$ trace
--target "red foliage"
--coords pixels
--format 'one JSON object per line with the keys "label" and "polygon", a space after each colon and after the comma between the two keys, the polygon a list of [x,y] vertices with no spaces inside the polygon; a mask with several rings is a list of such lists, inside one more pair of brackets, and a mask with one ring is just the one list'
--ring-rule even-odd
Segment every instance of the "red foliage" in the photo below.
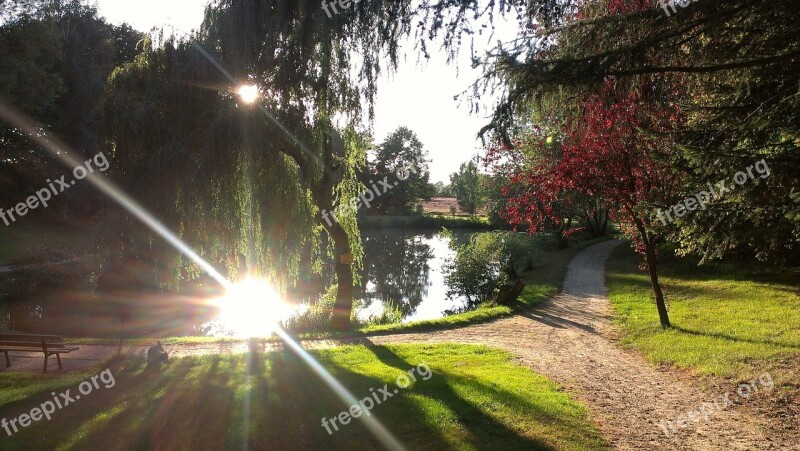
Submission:
{"label": "red foliage", "polygon": [[610,0],[609,4],[609,8],[612,13],[621,14],[627,14],[647,11],[654,8],[654,4],[653,0]]}
{"label": "red foliage", "polygon": [[[541,231],[546,219],[561,225],[564,202],[568,203],[572,193],[587,195],[600,200],[609,208],[613,219],[636,239],[641,226],[649,226],[652,219],[652,203],[659,203],[670,196],[677,181],[665,156],[671,150],[665,135],[684,123],[683,114],[668,101],[662,101],[664,94],[651,83],[638,90],[620,94],[608,82],[599,94],[589,95],[582,103],[583,115],[567,122],[562,129],[563,141],[560,145],[549,143],[539,129],[531,129],[522,146],[530,146],[537,157],[523,165],[517,165],[517,170],[510,175],[511,185],[503,189],[504,195],[509,196],[505,216],[513,225],[527,227],[531,233]],[[512,149],[496,146],[488,153],[495,162],[503,155],[520,154],[524,149]]]}

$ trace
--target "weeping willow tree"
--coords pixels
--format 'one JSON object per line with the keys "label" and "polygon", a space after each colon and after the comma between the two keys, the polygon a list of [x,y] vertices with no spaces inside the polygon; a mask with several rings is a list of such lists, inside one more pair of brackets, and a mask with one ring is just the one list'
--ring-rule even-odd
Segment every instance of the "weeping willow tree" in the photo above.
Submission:
{"label": "weeping willow tree", "polygon": [[[168,41],[156,49],[149,47],[131,64],[119,69],[109,81],[109,96],[104,109],[104,138],[114,163],[112,175],[209,261],[225,266],[231,278],[243,270],[260,273],[285,287],[312,269],[320,270],[320,228],[317,210],[327,201],[330,209],[333,195],[350,196],[356,191],[354,169],[363,159],[364,152],[349,134],[337,140],[329,124],[303,128],[292,127],[292,140],[302,144],[309,160],[321,159],[327,167],[297,164],[295,151],[285,147],[297,145],[257,108],[242,103],[228,88],[225,78],[194,44]],[[127,265],[139,255],[148,255],[161,285],[173,285],[198,278],[200,269],[147,234],[142,236],[132,231],[142,230],[127,217],[110,214],[104,221],[106,251],[110,260],[121,260]],[[359,235],[354,218],[343,217],[330,237],[338,253],[358,252]],[[331,196],[318,195],[323,183],[331,190]],[[277,123],[289,123],[285,114],[277,114]]]}
{"label": "weeping willow tree", "polygon": [[[354,212],[337,216],[340,221],[329,224],[318,213],[349,202],[361,189],[355,174],[365,160],[363,144],[357,132],[365,119],[372,120],[378,78],[382,71],[397,66],[400,41],[416,32],[418,49],[427,54],[428,43],[441,36],[447,49],[459,47],[467,23],[486,12],[526,9],[526,1],[489,2],[486,7],[472,1],[437,2],[402,0],[359,2],[329,17],[317,0],[218,0],[208,5],[201,28],[186,39],[157,37],[147,42],[134,62],[118,69],[109,81],[102,140],[114,157],[116,177],[212,262],[224,262],[230,274],[243,267],[267,269],[272,277],[287,285],[327,254],[334,258],[338,289],[333,315],[335,328],[349,326],[354,280],[362,262],[360,238]],[[133,249],[145,249],[160,262],[160,281],[186,280],[198,275],[198,269],[178,256],[168,258],[155,252],[152,236],[135,237],[129,217],[108,217],[112,256],[134,253]],[[262,94],[257,106],[246,106],[234,95],[238,84],[254,83]],[[319,240],[323,228],[329,240]],[[351,253],[356,264],[347,264]]]}
{"label": "weeping willow tree", "polygon": [[[250,107],[243,107],[235,96],[226,92],[223,77],[194,45],[168,40],[155,50],[147,41],[143,51],[134,62],[118,69],[110,79],[103,118],[103,137],[113,162],[112,176],[210,261],[224,265],[232,278],[244,268],[255,269],[283,284],[298,276],[302,261],[298,249],[318,246],[313,233],[312,207],[299,180],[301,176],[296,166],[278,148],[280,144],[269,124]],[[111,259],[148,254],[159,271],[156,276],[161,285],[173,285],[199,277],[199,268],[165,248],[149,234],[141,235],[132,232],[141,229],[127,217],[115,215],[104,218],[104,226],[107,250]]]}
{"label": "weeping willow tree", "polygon": [[[311,270],[319,270],[326,254],[334,257],[338,289],[333,315],[334,327],[349,327],[355,274],[360,270],[363,253],[354,211],[338,215],[338,222],[323,222],[320,210],[332,211],[341,203],[349,202],[361,189],[355,174],[365,160],[365,150],[357,130],[364,112],[361,105],[372,105],[381,54],[397,54],[395,44],[403,26],[376,35],[374,27],[383,17],[361,22],[318,20],[317,8],[303,2],[221,2],[209,5],[201,31],[187,39],[156,37],[145,42],[135,61],[118,69],[109,79],[107,99],[103,108],[102,140],[114,160],[113,176],[211,262],[224,265],[231,276],[244,269],[257,271],[285,287]],[[133,233],[140,229],[129,217],[117,214],[104,217],[106,259],[126,263],[146,254],[157,270],[154,275],[161,285],[174,285],[200,276],[198,267],[163,246],[150,235]],[[235,94],[239,84],[254,83],[262,93],[257,105],[246,105]],[[362,71],[351,71],[351,56],[358,53],[363,60]],[[320,239],[323,230],[327,232],[328,240]],[[112,271],[118,264],[108,263]]]}
{"label": "weeping willow tree", "polygon": [[[330,124],[334,119],[346,129],[356,129],[364,117],[371,121],[378,78],[382,71],[396,67],[401,42],[412,34],[422,55],[427,55],[429,43],[440,37],[444,48],[453,52],[459,48],[464,34],[471,34],[470,25],[484,13],[488,14],[490,24],[494,13],[516,11],[521,18],[531,7],[524,0],[489,1],[484,4],[470,0],[431,1],[427,0],[376,0],[355,2],[330,14],[318,0],[218,0],[207,7],[204,23],[195,38],[203,48],[233,71],[232,78],[251,80],[263,90],[268,107],[288,132],[275,134],[277,150],[294,160],[313,207],[329,210],[349,201],[360,188],[355,178],[354,163],[363,162],[363,154],[342,149]],[[334,312],[334,327],[341,328],[348,326],[352,307],[353,268],[342,262],[341,257],[352,250],[360,250],[357,224],[352,215],[332,224],[319,221],[333,241],[338,288]],[[316,143],[323,151],[307,150],[305,143]],[[552,4],[553,0],[544,0],[535,4]],[[291,134],[307,134],[299,139]]]}

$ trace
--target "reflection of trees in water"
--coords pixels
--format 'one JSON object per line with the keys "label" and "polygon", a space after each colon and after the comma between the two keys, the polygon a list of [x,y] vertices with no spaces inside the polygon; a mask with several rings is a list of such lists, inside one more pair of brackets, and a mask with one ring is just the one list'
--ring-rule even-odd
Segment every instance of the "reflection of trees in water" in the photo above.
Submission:
{"label": "reflection of trees in water", "polygon": [[430,270],[429,262],[434,256],[433,251],[425,239],[433,237],[419,234],[411,235],[404,233],[388,233],[364,236],[365,255],[363,283],[373,283],[368,291],[366,286],[363,299],[365,309],[377,300],[387,307],[391,304],[399,308],[404,318],[414,313],[417,307],[427,297]]}
{"label": "reflection of trees in water", "polygon": [[177,336],[198,333],[201,325],[212,318],[214,311],[203,300],[221,295],[216,285],[202,279],[180,291],[160,290],[141,281],[141,274],[146,274],[146,263],[137,264],[129,262],[114,269],[115,278],[99,277],[91,269],[74,265],[61,265],[0,274],[0,328],[29,333],[55,334],[73,337],[119,337],[121,314],[125,314],[125,336]]}

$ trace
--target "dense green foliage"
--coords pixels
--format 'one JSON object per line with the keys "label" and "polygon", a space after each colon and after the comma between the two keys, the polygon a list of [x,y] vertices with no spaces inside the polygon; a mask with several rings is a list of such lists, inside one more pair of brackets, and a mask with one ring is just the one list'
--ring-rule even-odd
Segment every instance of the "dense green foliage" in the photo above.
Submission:
{"label": "dense green foliage", "polygon": [[682,112],[672,118],[678,128],[671,134],[655,135],[669,148],[678,149],[669,158],[682,185],[673,198],[651,208],[666,208],[720,180],[729,179],[763,158],[774,169],[769,178],[745,185],[696,214],[689,215],[660,230],[661,235],[679,244],[679,252],[695,252],[706,259],[726,257],[755,258],[766,262],[797,263],[800,246],[798,179],[800,168],[797,90],[800,83],[799,12],[791,0],[712,2],[698,1],[668,17],[651,2],[636,0],[593,0],[582,2],[563,2],[564,10],[552,8],[558,14],[567,11],[554,25],[534,14],[528,32],[515,41],[502,46],[487,62],[487,84],[500,78],[508,89],[490,127],[510,144],[519,129],[526,129],[531,120],[540,124],[545,119],[560,121],[583,114],[579,100],[610,81],[619,90],[637,90],[644,80],[657,80],[660,87],[673,86]]}
{"label": "dense green foliage", "polygon": [[[96,141],[98,121],[98,108],[105,95],[105,82],[115,67],[131,60],[142,34],[125,25],[111,25],[99,16],[95,8],[74,0],[59,0],[50,2],[38,2],[38,8],[31,8],[18,1],[4,2],[17,6],[16,12],[0,25],[0,100],[22,111],[83,155],[90,157],[97,152]],[[55,178],[63,173],[62,167],[48,154],[35,146],[17,130],[3,123],[0,128],[0,200],[5,205],[18,203],[44,184],[47,178]],[[37,212],[38,217],[60,215],[75,223],[79,217],[96,213],[101,196],[85,186],[78,186],[63,195],[49,210]]]}
{"label": "dense green foliage", "polygon": [[543,237],[531,237],[523,234],[511,232],[488,232],[474,234],[468,243],[458,244],[445,228],[442,233],[450,239],[450,245],[456,253],[455,258],[447,263],[444,269],[446,282],[448,286],[447,297],[458,296],[464,297],[468,301],[467,309],[471,309],[483,302],[491,301],[499,288],[514,278],[519,278],[518,271],[526,271],[531,269],[538,263],[541,256]]}
{"label": "dense green foliage", "polygon": [[487,195],[485,184],[486,175],[481,173],[473,160],[466,163],[462,163],[458,172],[452,174],[450,178],[452,190],[458,201],[460,208],[470,214],[474,214],[485,205]]}
{"label": "dense green foliage", "polygon": [[496,234],[489,232],[474,235],[467,244],[458,245],[451,239],[451,245],[456,252],[455,258],[444,266],[446,284],[448,285],[447,297],[462,296],[468,301],[468,308],[473,308],[479,304],[491,300],[500,286],[508,281],[509,275],[502,270],[505,257],[500,239]]}
{"label": "dense green foliage", "polygon": [[[389,135],[382,143],[378,145],[361,178],[362,183],[369,189],[379,192],[380,196],[373,201],[368,213],[372,212],[386,214],[406,214],[412,212],[421,200],[429,200],[434,193],[429,182],[430,177],[428,153],[413,131],[405,127],[400,127]],[[382,180],[394,186],[389,190],[379,185]]]}

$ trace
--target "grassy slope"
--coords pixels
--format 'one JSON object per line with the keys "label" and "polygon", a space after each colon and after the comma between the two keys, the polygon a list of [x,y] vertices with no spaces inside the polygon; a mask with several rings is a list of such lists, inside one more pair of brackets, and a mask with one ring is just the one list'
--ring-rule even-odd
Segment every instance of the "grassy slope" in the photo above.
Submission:
{"label": "grassy slope", "polygon": [[[102,388],[57,412],[50,422],[42,420],[10,438],[3,433],[0,437],[0,449],[27,449],[268,449],[381,449],[360,421],[355,421],[329,436],[321,424],[321,417],[331,418],[346,408],[293,353],[271,353],[251,361],[249,356],[211,356],[175,360],[161,372],[144,371],[141,362],[112,363],[117,385],[109,389]],[[371,412],[410,449],[604,449],[609,448],[589,420],[583,407],[568,398],[554,383],[512,362],[509,353],[481,346],[451,345],[399,345],[383,347],[350,347],[316,351],[311,354],[360,400],[388,383],[392,392],[397,376],[422,363],[429,365],[433,376],[423,381],[424,371],[417,371],[417,382],[376,406]],[[54,380],[32,375],[11,377],[0,373],[0,418],[13,418],[47,400]],[[18,384],[20,377],[27,377],[43,394],[20,399]],[[74,392],[76,380],[59,379]]]}
{"label": "grassy slope", "polygon": [[766,371],[781,373],[772,375],[792,384],[800,384],[800,377],[790,360],[798,358],[800,351],[800,290],[797,283],[797,273],[766,274],[756,277],[744,271],[728,267],[698,267],[690,261],[665,256],[660,271],[674,329],[664,330],[660,329],[648,277],[636,268],[637,258],[626,245],[616,250],[609,263],[608,281],[611,299],[624,335],[625,342],[637,348],[652,361],[692,369],[701,374],[720,376],[741,380],[754,377]]}

